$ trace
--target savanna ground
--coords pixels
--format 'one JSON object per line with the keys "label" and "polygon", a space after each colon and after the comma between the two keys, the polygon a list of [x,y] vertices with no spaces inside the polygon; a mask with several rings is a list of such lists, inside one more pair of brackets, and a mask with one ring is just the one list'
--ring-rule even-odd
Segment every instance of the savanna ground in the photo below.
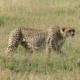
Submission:
{"label": "savanna ground", "polygon": [[[0,80],[80,80],[80,0],[0,0]],[[5,54],[4,51],[8,44],[8,38],[11,31],[12,30],[17,27],[27,27],[39,29],[43,29],[43,30],[48,28],[53,25],[57,25],[61,27],[74,27],[76,30],[75,37],[71,38],[68,38],[65,43],[62,50],[65,52],[66,56],[62,57],[61,56],[56,54],[53,51],[50,58],[48,59],[46,59],[45,52],[45,50],[40,52],[38,51],[34,51],[34,53],[31,58],[26,56],[26,51],[20,45],[18,48],[14,53],[10,54]]]}

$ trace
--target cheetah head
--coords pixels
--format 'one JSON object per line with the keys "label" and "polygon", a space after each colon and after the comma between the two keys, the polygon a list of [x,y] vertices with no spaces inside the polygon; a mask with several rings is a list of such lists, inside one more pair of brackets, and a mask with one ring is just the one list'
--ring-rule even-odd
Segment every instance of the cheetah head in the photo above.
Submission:
{"label": "cheetah head", "polygon": [[73,37],[75,33],[75,29],[70,27],[65,27],[67,28],[62,28],[61,31],[62,36],[65,37]]}

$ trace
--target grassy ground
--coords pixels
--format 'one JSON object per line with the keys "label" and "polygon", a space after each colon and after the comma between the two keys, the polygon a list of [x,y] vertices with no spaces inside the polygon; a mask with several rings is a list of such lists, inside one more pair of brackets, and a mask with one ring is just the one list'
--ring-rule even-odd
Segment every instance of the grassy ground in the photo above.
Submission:
{"label": "grassy ground", "polygon": [[[80,40],[79,36],[80,30],[80,1],[78,0],[39,0],[0,0],[0,80],[80,80],[80,48],[79,50],[80,44],[79,46]],[[67,39],[63,48],[63,50],[67,56],[65,57],[60,57],[62,56],[55,54],[53,51],[50,58],[48,60],[45,55],[45,51],[37,52],[35,51],[33,55],[30,57],[26,56],[26,53],[24,49],[20,46],[18,48],[13,54],[8,54],[8,55],[4,53],[5,48],[7,47],[9,34],[11,31],[13,29],[17,27],[25,27],[23,26],[39,29],[46,29],[53,25],[57,25],[61,27],[74,27],[76,30],[75,37],[73,38],[69,38]]]}

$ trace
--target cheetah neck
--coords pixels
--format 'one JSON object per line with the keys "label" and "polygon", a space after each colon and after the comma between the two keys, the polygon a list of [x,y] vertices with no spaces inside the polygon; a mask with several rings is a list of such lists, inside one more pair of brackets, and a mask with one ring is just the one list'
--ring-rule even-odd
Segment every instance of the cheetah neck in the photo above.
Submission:
{"label": "cheetah neck", "polygon": [[62,30],[61,28],[60,31],[60,32],[63,39],[67,38],[66,35]]}

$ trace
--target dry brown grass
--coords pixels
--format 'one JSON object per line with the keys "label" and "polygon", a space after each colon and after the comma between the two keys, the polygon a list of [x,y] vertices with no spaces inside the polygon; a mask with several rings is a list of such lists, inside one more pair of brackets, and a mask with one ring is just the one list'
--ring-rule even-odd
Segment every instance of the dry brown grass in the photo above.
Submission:
{"label": "dry brown grass", "polygon": [[[79,0],[58,0],[23,0],[0,0],[0,39],[0,80],[80,80],[80,48],[79,50],[80,44],[79,45],[80,41],[79,35],[80,31],[80,7]],[[68,27],[70,26],[75,28],[76,30],[75,37],[73,38],[68,38],[63,48],[63,50],[67,56],[65,57],[61,57],[53,52],[52,56],[47,60],[45,55],[45,51],[39,52],[37,52],[35,51],[32,57],[32,58],[27,57],[25,53],[25,51],[20,45],[18,48],[13,54],[8,54],[8,55],[4,53],[5,48],[7,47],[9,34],[11,31],[13,29],[20,26],[25,26],[33,28],[42,29],[46,29],[53,25],[57,25],[63,27]]]}

